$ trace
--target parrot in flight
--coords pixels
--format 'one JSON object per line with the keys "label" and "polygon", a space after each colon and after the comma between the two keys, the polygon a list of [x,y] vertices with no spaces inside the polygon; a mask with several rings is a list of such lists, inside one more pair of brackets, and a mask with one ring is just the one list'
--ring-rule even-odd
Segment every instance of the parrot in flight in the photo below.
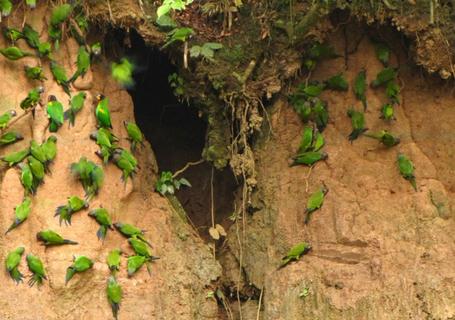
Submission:
{"label": "parrot in flight", "polygon": [[71,171],[74,176],[82,183],[84,190],[86,194],[86,200],[88,201],[97,194],[103,183],[104,179],[104,174],[102,168],[91,161],[88,161],[85,157],[81,157],[79,161],[71,164]]}
{"label": "parrot in flight", "polygon": [[61,224],[64,220],[67,225],[71,225],[71,219],[73,214],[78,212],[89,207],[89,206],[88,202],[76,196],[71,196],[69,197],[68,198],[67,203],[68,204],[57,207],[56,211],[54,216],[59,216],[59,223]]}

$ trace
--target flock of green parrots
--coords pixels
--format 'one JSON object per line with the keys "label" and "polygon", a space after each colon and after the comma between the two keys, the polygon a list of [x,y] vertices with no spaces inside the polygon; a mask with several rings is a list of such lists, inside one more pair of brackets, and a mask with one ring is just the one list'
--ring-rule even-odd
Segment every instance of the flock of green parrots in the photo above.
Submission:
{"label": "flock of green parrots", "polygon": [[[14,61],[30,56],[38,57],[40,62],[35,66],[25,66],[25,74],[31,81],[42,81],[47,80],[43,71],[42,63],[47,61],[54,79],[70,97],[69,108],[65,111],[62,103],[53,95],[49,95],[45,108],[49,121],[49,132],[57,132],[67,119],[70,127],[75,125],[76,115],[84,106],[87,95],[84,91],[71,95],[71,84],[89,70],[91,64],[101,53],[101,46],[98,42],[89,47],[85,42],[87,23],[76,5],[62,4],[53,8],[48,29],[48,39],[54,42],[41,42],[39,33],[26,23],[21,30],[9,27],[3,27],[3,34],[11,46],[0,49],[0,53],[9,60]],[[51,135],[42,143],[32,140],[26,149],[5,155],[1,159],[7,166],[20,168],[20,181],[24,188],[24,199],[15,209],[15,217],[6,234],[18,227],[27,219],[32,209],[32,197],[43,182],[57,156],[57,136]],[[123,122],[131,145],[131,151],[118,146],[119,139],[113,134],[108,99],[100,93],[96,98],[95,114],[97,122],[97,130],[88,137],[96,142],[100,149],[96,153],[106,166],[111,160],[122,172],[121,178],[125,182],[137,172],[138,162],[133,154],[139,144],[143,144],[143,135],[138,126],[131,122]],[[127,276],[132,276],[145,264],[150,274],[150,263],[157,258],[152,255],[149,242],[144,238],[144,231],[133,225],[119,222],[113,223],[107,209],[100,207],[91,210],[88,214],[100,225],[97,235],[100,240],[104,240],[109,229],[116,230],[126,237],[135,254],[127,258]],[[75,196],[67,197],[67,203],[58,207],[55,214],[60,223],[70,225],[74,214],[88,208],[90,202],[98,193],[103,184],[104,178],[103,167],[82,156],[79,161],[71,164],[70,169],[74,177],[81,182],[85,193],[85,199]],[[80,45],[76,62],[77,68],[74,74],[68,79],[66,71],[52,56],[52,51],[57,50],[63,35],[63,30],[68,30]],[[111,274],[107,283],[107,297],[116,319],[123,292],[116,278],[116,272],[120,270],[121,249],[114,249],[108,254],[107,261]],[[24,139],[20,133],[12,131],[6,132],[17,112],[12,110],[0,115],[0,147]],[[22,256],[25,251],[25,247],[19,247],[9,253],[6,259],[6,268],[12,279],[18,283],[22,282],[23,276],[19,269]],[[25,258],[32,275],[28,285],[41,284],[47,277],[42,259],[30,253]],[[77,245],[76,241],[65,239],[55,231],[48,229],[37,233],[36,237],[44,246]],[[21,110],[34,116],[35,107],[42,105],[41,96],[44,92],[44,87],[38,86],[30,91],[20,104]],[[92,268],[94,261],[84,256],[74,256],[73,263],[68,267],[65,279],[66,284],[77,273],[82,273]],[[9,0],[0,0],[0,10],[4,18],[13,10]],[[37,53],[26,52],[15,45],[21,38]],[[32,9],[36,5],[35,1],[25,1]]]}
{"label": "flock of green parrots", "polygon": [[[291,166],[300,165],[312,166],[319,161],[327,159],[328,155],[321,150],[325,143],[322,133],[328,123],[329,117],[327,105],[319,96],[324,90],[349,91],[349,84],[342,74],[340,73],[322,82],[315,81],[300,84],[295,92],[289,97],[289,101],[301,118],[304,123],[309,123],[304,127],[301,140],[297,154],[293,159]],[[394,147],[400,143],[400,139],[385,129],[378,132],[369,133],[365,123],[364,113],[368,106],[366,95],[368,86],[366,69],[362,69],[358,73],[353,84],[353,91],[355,96],[362,104],[364,110],[358,110],[352,106],[348,108],[347,115],[351,120],[352,130],[348,137],[350,143],[362,136],[372,138],[377,140],[387,148]],[[389,66],[390,50],[388,46],[382,43],[375,42],[376,55],[384,67],[370,84],[372,88],[384,87],[388,101],[382,106],[379,117],[385,121],[395,120],[394,113],[394,107],[400,103],[399,95],[400,89],[397,79],[397,69]],[[304,65],[308,71],[312,71],[320,60],[339,57],[331,46],[319,43],[314,43],[307,49]],[[310,195],[305,212],[305,225],[309,222],[312,213],[322,207],[324,198],[328,191],[324,184],[320,189]],[[414,165],[408,157],[400,153],[397,157],[397,165],[401,176],[410,182],[416,192],[417,188],[414,172]],[[281,267],[294,260],[298,259],[312,248],[309,243],[303,242],[292,247],[282,261]]]}

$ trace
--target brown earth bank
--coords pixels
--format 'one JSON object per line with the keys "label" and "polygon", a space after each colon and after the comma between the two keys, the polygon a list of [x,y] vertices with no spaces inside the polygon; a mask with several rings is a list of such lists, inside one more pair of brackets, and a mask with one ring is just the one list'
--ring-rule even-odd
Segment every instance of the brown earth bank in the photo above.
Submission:
{"label": "brown earth bank", "polygon": [[[217,221],[229,228],[227,237],[216,244],[217,261],[211,249],[154,189],[158,168],[176,170],[182,166],[181,157],[193,161],[200,157],[194,148],[179,144],[179,137],[195,133],[171,121],[159,123],[170,128],[148,127],[145,118],[137,119],[151,141],[138,150],[139,174],[125,186],[120,179],[121,172],[112,164],[104,166],[106,178],[100,193],[91,203],[91,209],[102,205],[110,211],[114,220],[132,223],[145,229],[159,260],[153,263],[151,277],[144,269],[130,279],[126,273],[126,255],[133,254],[124,237],[110,230],[104,243],[96,238],[97,224],[84,211],[75,215],[71,226],[61,226],[53,215],[57,206],[64,204],[69,195],[83,195],[83,188],[71,175],[69,166],[83,155],[101,165],[94,152],[99,148],[88,137],[96,128],[92,102],[99,91],[109,97],[114,130],[124,148],[128,146],[122,120],[133,120],[138,113],[129,94],[110,79],[108,61],[103,60],[72,88],[74,94],[85,89],[88,99],[73,128],[64,125],[57,133],[58,154],[44,183],[33,198],[32,211],[28,221],[7,235],[0,235],[0,257],[2,262],[9,251],[19,245],[43,259],[49,278],[40,288],[15,285],[6,272],[0,273],[0,319],[109,319],[113,316],[104,293],[109,272],[105,259],[111,249],[120,247],[124,253],[119,280],[124,292],[118,319],[455,319],[455,241],[452,202],[454,188],[451,144],[455,127],[453,84],[423,74],[406,56],[408,48],[397,39],[392,39],[394,51],[392,65],[400,67],[401,103],[396,109],[396,121],[387,124],[379,118],[379,108],[386,100],[382,89],[368,89],[367,127],[372,130],[387,129],[401,137],[401,144],[391,149],[384,149],[374,140],[362,137],[350,144],[347,139],[352,126],[346,112],[350,105],[360,107],[353,94],[325,91],[322,96],[329,104],[330,122],[324,133],[329,159],[311,168],[289,166],[289,160],[297,150],[303,126],[298,116],[287,102],[287,91],[283,88],[268,110],[271,131],[264,129],[254,148],[256,190],[250,200],[240,187],[232,196],[235,185],[229,173],[215,173],[215,198]],[[312,79],[322,80],[343,71],[351,84],[360,68],[366,68],[369,82],[382,69],[367,35],[349,57],[323,61],[312,74]],[[195,181],[194,188],[178,195],[205,240],[209,239],[207,229],[210,225],[210,179],[212,168],[207,162],[196,171],[188,171],[188,177]],[[39,84],[27,80],[22,72],[24,64],[36,64],[38,60],[30,57],[13,63],[1,57],[0,113],[17,106],[30,89]],[[13,219],[14,207],[22,201],[23,193],[17,168],[4,171],[0,186],[1,226],[5,231]],[[25,136],[24,141],[1,149],[1,155],[25,148],[31,138],[41,142],[48,137],[46,112],[39,106],[34,120],[29,114],[13,126]],[[36,232],[47,228],[54,229],[66,237],[78,241],[81,245],[43,249],[35,239]],[[137,2],[111,2],[116,25],[142,23]],[[315,212],[309,225],[304,225],[304,212],[308,196],[323,184],[329,188],[322,210]],[[74,255],[85,255],[95,260],[94,270],[76,276],[65,286],[64,277]],[[418,192],[398,174],[396,159],[398,152],[406,153],[415,164]],[[310,242],[314,249],[299,261],[277,270],[281,259],[291,246],[302,241]],[[78,46],[71,38],[61,45],[56,57],[72,74]],[[27,12],[25,20],[46,37],[46,10],[42,8],[33,13]],[[68,97],[53,80],[46,80],[43,101],[52,93],[67,106]],[[142,37],[161,42],[164,36],[142,24],[136,26]],[[340,29],[328,38],[339,52],[344,52],[344,35]],[[25,18],[19,13],[5,21],[10,26],[20,26]],[[296,71],[297,57],[289,53],[289,70]],[[160,138],[161,130],[176,134],[172,139]],[[135,11],[134,15],[119,9],[119,3]],[[280,82],[274,68],[271,83]],[[48,65],[44,63],[47,78],[52,79]],[[30,276],[23,260],[20,270]],[[243,210],[242,195],[250,210]],[[175,143],[179,150],[176,154],[170,150]],[[306,75],[296,79],[296,83],[305,81]],[[7,46],[2,38],[0,47]]]}

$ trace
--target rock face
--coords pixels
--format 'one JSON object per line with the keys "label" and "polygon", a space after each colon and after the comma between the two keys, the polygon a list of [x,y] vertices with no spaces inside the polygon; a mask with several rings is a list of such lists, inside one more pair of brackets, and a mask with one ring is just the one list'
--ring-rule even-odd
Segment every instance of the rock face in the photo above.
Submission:
{"label": "rock face", "polygon": [[[69,129],[67,121],[57,133],[58,154],[44,183],[33,198],[32,211],[28,220],[7,235],[0,232],[0,256],[2,264],[8,252],[19,245],[25,246],[26,253],[33,253],[43,260],[49,278],[39,290],[35,287],[30,288],[25,284],[15,285],[5,272],[0,272],[1,319],[110,319],[112,314],[105,293],[106,281],[110,273],[104,260],[111,249],[119,247],[124,251],[121,271],[117,276],[125,294],[120,309],[120,319],[188,319],[215,318],[217,313],[216,303],[206,297],[212,283],[220,275],[220,268],[205,245],[171,208],[167,201],[154,192],[157,167],[151,147],[147,144],[136,153],[140,167],[139,174],[125,185],[120,179],[121,173],[112,163],[103,167],[105,174],[105,183],[100,193],[90,204],[90,208],[104,207],[110,211],[114,221],[128,222],[147,230],[147,236],[153,245],[154,254],[161,258],[153,264],[151,277],[144,269],[131,278],[126,277],[126,256],[133,253],[125,238],[110,230],[105,241],[101,242],[96,238],[97,223],[87,215],[88,210],[75,214],[71,226],[60,225],[54,213],[57,206],[65,204],[67,197],[74,195],[84,196],[81,184],[72,177],[68,166],[83,156],[97,163],[102,164],[95,154],[97,146],[88,136],[97,129],[92,102],[95,95],[101,91],[109,98],[114,133],[119,139],[122,147],[129,148],[122,120],[134,120],[133,107],[130,96],[110,79],[107,66],[102,62],[73,86],[73,93],[77,93],[76,88],[85,89],[88,96],[83,110],[77,115],[75,127]],[[12,63],[1,56],[0,113],[15,107],[20,115],[19,103],[31,88],[40,85],[26,80],[23,70],[24,65],[37,65],[37,58],[28,58]],[[4,231],[11,224],[14,214],[14,207],[22,201],[23,189],[19,180],[19,172],[15,167],[4,172],[0,187],[1,220],[0,226]],[[2,155],[25,148],[33,138],[41,143],[49,134],[46,128],[48,121],[43,108],[38,107],[35,119],[28,115],[17,122],[12,128],[22,133],[25,138],[22,142],[1,149]],[[39,245],[35,238],[36,232],[49,227],[66,237],[80,242],[79,246],[46,248]],[[66,269],[72,262],[73,255],[85,255],[95,260],[94,269],[81,275],[76,275],[65,287],[64,280]],[[76,43],[70,39],[63,43],[55,56],[58,62],[64,65],[70,75],[73,71],[78,48]],[[47,101],[47,95],[52,94],[67,107],[69,98],[52,79],[47,62],[43,62],[48,80],[44,83],[45,91],[42,101]],[[46,33],[43,17],[47,13],[41,9],[33,13],[27,12],[26,20],[45,37]],[[16,16],[7,20],[9,26],[20,26],[24,17]],[[29,276],[24,258],[19,270]],[[19,46],[31,51],[21,39]],[[1,39],[0,48],[8,45]]]}
{"label": "rock face", "polygon": [[[455,240],[452,201],[454,189],[452,134],[455,130],[454,98],[450,90],[435,79],[425,79],[419,70],[402,63],[399,80],[403,88],[401,105],[396,108],[397,120],[388,124],[379,118],[380,107],[386,101],[383,89],[368,89],[367,127],[374,131],[386,129],[401,136],[401,145],[386,150],[374,140],[362,137],[350,144],[347,138],[352,126],[346,112],[351,105],[362,108],[352,93],[327,91],[322,95],[329,105],[330,121],[324,133],[329,160],[317,164],[312,170],[306,167],[288,167],[289,160],[297,150],[303,125],[294,110],[284,101],[277,101],[272,114],[273,137],[260,148],[258,156],[260,196],[264,201],[263,207],[249,219],[243,250],[243,258],[246,275],[258,288],[264,288],[263,306],[265,319],[453,319],[455,315]],[[383,68],[376,58],[372,44],[364,38],[355,54],[350,56],[346,71],[343,58],[323,62],[313,75],[313,79],[322,80],[343,71],[351,84],[360,68],[366,67],[369,81]],[[322,209],[314,213],[310,224],[304,225],[304,212],[308,196],[319,188],[324,181],[329,190]],[[415,164],[418,189],[417,193],[399,174],[395,158],[399,152],[407,154]],[[309,241],[314,249],[299,261],[277,270],[281,258],[291,246],[302,241]],[[338,34],[331,39],[339,52],[343,51],[342,37]],[[231,241],[230,246],[238,253],[236,241]],[[309,289],[309,295],[301,298],[298,294]]]}

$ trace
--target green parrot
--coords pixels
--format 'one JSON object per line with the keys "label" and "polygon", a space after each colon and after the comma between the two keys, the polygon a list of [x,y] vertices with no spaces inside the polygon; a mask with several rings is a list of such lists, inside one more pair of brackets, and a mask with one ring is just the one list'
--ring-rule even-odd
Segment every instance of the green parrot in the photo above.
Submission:
{"label": "green parrot", "polygon": [[48,117],[50,122],[49,131],[52,132],[56,132],[63,124],[64,120],[64,116],[63,105],[58,101],[57,100],[55,96],[51,95],[50,95],[48,99],[48,101],[46,109]]}
{"label": "green parrot", "polygon": [[312,151],[316,152],[320,150],[325,144],[325,140],[322,134],[318,131],[316,131],[311,147]]}
{"label": "green parrot", "polygon": [[131,143],[131,151],[134,152],[137,144],[143,144],[143,135],[140,129],[135,123],[124,121],[124,125],[128,134],[129,139]]}
{"label": "green parrot", "polygon": [[117,167],[122,170],[122,181],[127,182],[128,177],[132,177],[137,171],[137,161],[127,150],[123,149],[116,149],[114,152],[113,156],[113,160]]}
{"label": "green parrot", "polygon": [[123,235],[128,238],[132,237],[136,237],[144,242],[150,246],[152,245],[145,239],[144,235],[145,231],[140,229],[135,226],[130,224],[117,222],[118,223],[114,223],[115,228]]}
{"label": "green parrot", "polygon": [[21,281],[22,283],[23,275],[19,270],[18,268],[22,258],[23,252],[24,254],[25,248],[23,247],[19,247],[8,253],[5,262],[6,269],[12,279],[17,283],[18,285]]}
{"label": "green parrot", "polygon": [[399,154],[397,158],[397,161],[400,173],[402,176],[404,178],[410,182],[415,191],[417,191],[416,179],[415,178],[414,171],[414,167],[412,161],[408,159],[405,155],[401,154]]}
{"label": "green parrot", "polygon": [[367,88],[366,74],[366,70],[364,69],[363,69],[357,75],[354,82],[354,88],[353,88],[356,98],[362,102],[364,109],[365,112],[367,108],[366,92]]}
{"label": "green parrot", "polygon": [[110,276],[108,280],[107,288],[106,290],[109,303],[110,303],[114,318],[117,320],[118,318],[118,313],[120,308],[120,304],[122,297],[122,291],[121,287],[114,276]]}
{"label": "green parrot", "polygon": [[97,144],[100,146],[100,150],[95,153],[102,158],[105,165],[106,164],[107,164],[113,153],[113,142],[116,141],[116,138],[108,129],[104,128],[99,128],[96,132],[91,134],[90,137],[91,139],[96,140]]}
{"label": "green parrot", "polygon": [[147,257],[139,255],[134,255],[127,258],[127,265],[128,277],[130,277],[134,275],[144,264],[147,260]]}
{"label": "green parrot", "polygon": [[45,168],[43,164],[33,156],[28,156],[27,161],[28,159],[28,164],[31,170],[33,177],[33,181],[34,183],[36,189],[38,187],[37,186],[43,182],[45,174]]}
{"label": "green parrot", "polygon": [[136,237],[132,237],[128,239],[128,242],[131,246],[137,255],[140,255],[146,257],[150,260],[156,260],[160,258],[153,256],[148,245],[143,241]]}
{"label": "green parrot", "polygon": [[57,26],[63,23],[69,18],[71,14],[73,9],[71,5],[69,4],[64,4],[54,7],[51,13],[50,24],[54,26]]}
{"label": "green parrot", "polygon": [[299,154],[293,158],[293,163],[289,166],[304,165],[310,166],[321,160],[326,160],[328,157],[327,153],[323,152],[308,151],[310,152],[306,152]]}
{"label": "green parrot", "polygon": [[29,9],[35,9],[36,7],[36,0],[26,0],[26,4],[31,8]]}
{"label": "green parrot", "polygon": [[23,186],[25,195],[34,194],[36,185],[35,184],[33,175],[30,166],[26,163],[22,162],[18,164],[18,166],[21,170],[21,174],[20,179],[21,183]]}
{"label": "green parrot", "polygon": [[328,123],[328,118],[329,116],[326,105],[322,100],[318,99],[317,99],[313,107],[313,112],[314,120],[319,131],[322,132],[326,127]]}
{"label": "green parrot", "polygon": [[313,137],[313,128],[310,126],[306,126],[303,130],[302,136],[298,151],[299,154],[302,153],[309,151],[312,149]]}
{"label": "green parrot", "polygon": [[92,268],[94,264],[92,260],[85,256],[78,256],[77,258],[73,256],[73,264],[67,268],[67,270],[65,278],[65,285],[71,280],[75,273],[81,273],[86,271]]}
{"label": "green parrot", "polygon": [[368,130],[365,126],[364,112],[355,111],[353,108],[349,108],[347,112],[348,117],[352,118],[351,119],[352,127],[352,131],[348,137],[348,138],[351,143],[355,140],[362,134],[366,131]]}
{"label": "green parrot", "polygon": [[390,56],[390,48],[386,45],[383,43],[376,43],[375,46],[376,55],[377,57],[385,67],[387,67],[389,62]]}
{"label": "green parrot", "polygon": [[5,38],[13,43],[13,44],[20,39],[23,39],[24,37],[23,33],[19,30],[15,28],[4,27],[2,30]]}
{"label": "green parrot", "polygon": [[311,103],[301,98],[291,101],[291,102],[294,108],[299,115],[303,122],[307,122],[310,118],[312,113]]}
{"label": "green parrot", "polygon": [[27,43],[30,47],[34,49],[38,49],[40,43],[39,34],[37,31],[32,28],[29,24],[25,23],[24,28],[23,26],[22,32]]}
{"label": "green parrot", "polygon": [[383,105],[381,109],[381,114],[380,118],[386,120],[386,121],[395,120],[394,113],[394,108],[392,104],[388,103],[387,103]]}
{"label": "green parrot", "polygon": [[90,211],[88,215],[96,220],[100,226],[99,230],[97,232],[97,236],[99,240],[104,240],[106,236],[108,229],[114,230],[112,223],[111,218],[107,210],[103,208],[99,208],[91,211]]}
{"label": "green parrot", "polygon": [[40,58],[46,57],[51,58],[52,46],[50,42],[41,42],[38,47],[38,54]]}
{"label": "green parrot", "polygon": [[30,153],[30,149],[28,148],[13,153],[11,153],[2,157],[1,156],[1,160],[7,163],[11,167],[19,163],[25,159]]}
{"label": "green parrot", "polygon": [[31,254],[28,254],[26,258],[29,270],[33,273],[33,275],[31,279],[30,279],[28,283],[31,288],[35,283],[38,283],[38,285],[42,285],[43,280],[47,280],[47,278],[45,272],[44,266],[40,258]]}
{"label": "green parrot", "polygon": [[325,86],[326,85],[322,84],[314,83],[316,84],[303,85],[305,84],[299,85],[299,86],[298,90],[302,92],[303,92],[304,96],[309,97],[317,97],[321,94],[325,87]]}
{"label": "green parrot", "polygon": [[0,53],[5,57],[10,60],[11,60],[15,61],[23,58],[29,56],[33,56],[33,54],[32,53],[23,51],[19,48],[15,46],[11,46],[3,49],[0,49]]}
{"label": "green parrot", "polygon": [[70,225],[71,225],[71,219],[73,214],[89,207],[89,206],[88,202],[76,196],[70,196],[72,197],[68,197],[67,205],[64,205],[57,207],[56,211],[54,216],[59,216],[59,222],[61,226],[62,221],[65,221],[65,224]]}
{"label": "green parrot", "polygon": [[43,230],[37,233],[36,236],[37,240],[43,242],[44,247],[45,246],[52,246],[69,244],[70,245],[76,245],[79,243],[71,240],[65,239],[55,231],[48,229],[47,230]]}
{"label": "green parrot", "polygon": [[308,50],[309,51],[305,54],[310,58],[318,60],[323,59],[330,59],[340,57],[340,55],[336,53],[334,47],[324,43],[315,42]]}
{"label": "green parrot", "polygon": [[46,155],[43,149],[35,140],[31,140],[30,143],[30,151],[31,155],[37,159],[42,163],[45,164],[47,160]]}
{"label": "green parrot", "polygon": [[75,24],[76,25],[72,24],[70,26],[70,30],[72,37],[76,40],[79,45],[86,45],[86,35],[88,31],[89,27],[89,24],[87,20],[87,15],[86,17],[85,13],[81,12],[73,17]]}
{"label": "green parrot", "polygon": [[388,82],[386,88],[386,95],[390,100],[391,102],[395,104],[399,104],[400,102],[399,95],[401,90],[398,84],[395,80],[392,80]]}
{"label": "green parrot", "polygon": [[20,104],[20,108],[27,112],[29,110],[33,110],[39,103],[41,98],[41,94],[44,92],[44,88],[41,86],[35,88],[28,92],[27,97],[23,100],[22,100]]}
{"label": "green parrot", "polygon": [[330,78],[324,82],[325,86],[325,88],[333,90],[342,91],[347,91],[349,87],[348,81],[344,77],[343,73],[338,73],[338,74]]}
{"label": "green parrot", "polygon": [[51,59],[50,65],[50,69],[53,76],[58,85],[62,87],[64,91],[67,95],[71,96],[70,92],[69,83],[67,76],[66,71],[63,67],[56,62],[52,60]]}
{"label": "green parrot", "polygon": [[74,82],[77,78],[81,76],[84,77],[84,76],[89,69],[90,67],[90,55],[87,51],[85,47],[86,46],[80,46],[78,53],[77,60],[76,64],[77,68],[75,72],[71,78],[70,77],[69,82]]}
{"label": "green parrot", "polygon": [[12,224],[5,233],[5,235],[17,227],[27,219],[30,213],[31,209],[31,200],[29,197],[25,197],[22,203],[15,207],[15,218],[13,223]]}
{"label": "green parrot", "polygon": [[387,131],[388,130],[382,130],[377,133],[365,133],[364,135],[371,138],[378,140],[379,142],[383,144],[387,147],[391,147],[395,146],[400,143],[400,139]]}
{"label": "green parrot", "polygon": [[108,104],[109,103],[108,98],[101,94],[97,94],[96,98],[98,102],[95,111],[95,113],[99,127],[108,128],[112,128],[110,113],[109,111]]}
{"label": "green parrot", "polygon": [[309,198],[307,202],[307,206],[305,211],[306,215],[304,220],[305,224],[308,224],[310,220],[311,216],[312,213],[322,207],[325,195],[327,194],[328,190],[324,184],[323,187],[319,190],[313,193]]}
{"label": "green parrot", "polygon": [[62,38],[62,28],[59,26],[49,25],[48,27],[48,31],[49,39],[53,41],[54,41],[54,46],[57,51],[59,48],[59,44]]}
{"label": "green parrot", "polygon": [[106,261],[109,268],[112,274],[115,275],[116,272],[120,270],[120,266],[122,250],[117,248],[110,251],[107,257],[107,259]]}
{"label": "green parrot", "polygon": [[16,111],[14,110],[10,110],[0,115],[0,130],[3,130],[7,128],[9,123],[11,119],[17,115]]}
{"label": "green parrot", "polygon": [[91,44],[90,50],[92,55],[96,57],[101,55],[102,51],[102,46],[100,42],[97,42],[92,45]]}
{"label": "green parrot", "polygon": [[[8,17],[11,13],[13,6],[11,0],[0,0],[0,9],[1,17]],[[0,21],[1,23],[1,19],[0,17]]]}
{"label": "green parrot", "polygon": [[25,66],[24,68],[25,72],[27,78],[31,80],[37,80],[42,81],[47,80],[47,79],[44,74],[42,67],[38,66],[34,67]]}
{"label": "green parrot", "polygon": [[102,168],[98,166],[94,163],[92,161],[88,161],[84,156],[79,161],[79,162],[71,164],[71,171],[76,178],[81,181],[82,184],[85,191],[87,200],[89,200],[97,194],[103,183],[104,179],[104,174]]}
{"label": "green parrot", "polygon": [[20,133],[16,132],[6,132],[8,133],[4,133],[0,138],[0,146],[3,146],[11,144],[24,139],[23,137]]}
{"label": "green parrot", "polygon": [[397,74],[397,70],[391,67],[386,67],[381,71],[377,74],[376,79],[371,82],[371,86],[374,88],[384,85],[385,85],[390,81],[396,78]]}
{"label": "green parrot", "polygon": [[52,135],[47,138],[47,139],[40,147],[45,158],[45,164],[47,165],[52,162],[55,158],[57,153],[57,148],[56,144],[57,140],[57,136]]}
{"label": "green parrot", "polygon": [[310,251],[312,249],[310,244],[309,244],[305,242],[301,242],[293,246],[283,258],[279,268],[282,268],[292,261],[296,261],[300,259],[302,255],[304,255]]}
{"label": "green parrot", "polygon": [[118,63],[112,63],[111,68],[111,73],[113,78],[121,85],[128,88],[134,85],[134,81],[132,76],[134,69],[134,65],[126,58],[122,58],[120,62]]}
{"label": "green parrot", "polygon": [[65,119],[69,119],[69,121],[70,125],[74,126],[76,114],[80,112],[82,109],[84,105],[87,94],[84,92],[79,92],[79,93],[73,96],[70,101],[70,107],[69,109],[65,111],[64,116]]}

